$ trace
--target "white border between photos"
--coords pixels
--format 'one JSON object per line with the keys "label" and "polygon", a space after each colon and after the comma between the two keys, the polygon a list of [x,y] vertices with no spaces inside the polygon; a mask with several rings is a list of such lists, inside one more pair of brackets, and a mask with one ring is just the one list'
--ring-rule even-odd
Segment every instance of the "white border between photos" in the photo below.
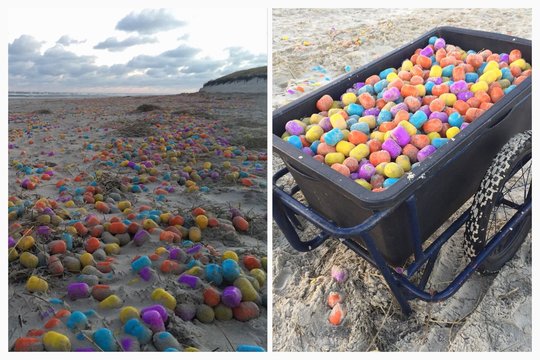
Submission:
{"label": "white border between photos", "polygon": [[[268,9],[268,35],[267,39],[268,57],[268,99],[267,103],[268,115],[268,172],[267,176],[268,202],[268,286],[268,349],[271,350],[273,317],[272,306],[272,235],[271,194],[272,158],[271,154],[272,142],[271,131],[272,105],[272,70],[271,53],[272,36],[271,19],[272,15],[271,8],[314,7],[329,8],[329,12],[337,6],[344,7],[360,7],[373,4],[369,2],[337,3],[333,1],[315,0],[277,0],[262,2],[231,0],[227,2],[210,0],[190,6],[180,1],[156,0],[118,0],[112,1],[94,0],[91,4],[62,0],[50,0],[45,3],[49,7],[63,8],[84,7],[124,8],[129,9],[168,7],[207,8],[229,6],[227,7],[246,8],[263,7]],[[0,38],[3,42],[0,51],[0,92],[2,96],[0,107],[2,111],[2,139],[0,143],[0,149],[7,149],[8,106],[7,34],[5,30],[0,32]],[[217,356],[221,359],[251,359],[255,356],[265,358],[294,359],[325,355],[317,353],[267,353],[263,354],[245,353],[221,353],[217,354],[195,353],[176,355],[172,353],[161,353],[160,357],[192,357],[196,359],[206,359],[210,356]],[[7,292],[7,246],[3,245],[0,257],[3,271],[1,278],[1,287],[3,295],[1,301],[3,307],[1,331],[0,335],[2,351],[7,352],[8,345],[7,312],[8,305]],[[539,348],[537,323],[539,306],[537,276],[533,276],[533,352],[519,354],[529,359]],[[442,357],[457,356],[450,353],[432,354],[406,353],[402,354],[386,353],[371,353],[367,354],[341,353],[340,357],[356,359],[360,356],[379,357],[403,357],[407,358]],[[8,8],[41,7],[45,5],[43,1],[22,1],[3,2],[0,6],[0,23],[4,28],[7,24]],[[526,0],[516,4],[522,7],[533,8],[533,43],[538,39],[540,12],[535,2]],[[3,176],[0,176],[2,187],[2,203],[6,205],[8,196],[7,177],[8,151],[2,151]],[[405,3],[393,0],[389,0],[383,3],[386,8],[413,7],[424,7],[435,4],[414,2]],[[537,118],[539,114],[539,101],[533,100],[533,133],[540,131]],[[474,4],[469,1],[460,0],[442,4],[446,7],[467,8]],[[507,1],[493,0],[482,4],[486,7],[509,7],[514,4]],[[533,71],[533,97],[540,93],[540,78]],[[7,242],[7,217],[5,212],[0,221],[1,226],[4,230],[2,238]],[[144,359],[147,355],[143,353],[130,354],[118,353],[113,356],[137,358]],[[67,355],[55,353],[40,353],[38,357],[60,359]],[[538,224],[533,220],[533,253],[536,246],[534,236],[539,230]],[[536,137],[533,137],[533,153],[537,153],[540,145]],[[538,163],[533,161],[533,174],[535,178],[540,172]],[[533,46],[533,59],[540,59],[538,46]],[[539,272],[538,261],[533,261],[533,275]],[[421,16],[445,16],[433,8],[433,14],[424,14]],[[500,358],[508,354],[490,353],[489,357]],[[533,218],[537,213],[537,201],[533,201]],[[76,356],[91,358],[95,354],[85,353]],[[539,183],[533,183],[534,193],[538,194]],[[15,353],[6,354],[15,357]]]}

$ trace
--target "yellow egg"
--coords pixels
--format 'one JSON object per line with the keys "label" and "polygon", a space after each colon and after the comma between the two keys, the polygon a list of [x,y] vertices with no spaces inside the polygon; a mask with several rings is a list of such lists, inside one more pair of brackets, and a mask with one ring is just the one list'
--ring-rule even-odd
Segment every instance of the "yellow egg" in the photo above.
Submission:
{"label": "yellow egg", "polygon": [[230,259],[231,259],[237,262],[239,261],[239,258],[235,251],[228,250],[224,252],[223,251],[222,258],[223,260]]}
{"label": "yellow egg", "polygon": [[461,130],[457,127],[450,127],[446,132],[446,137],[450,139],[454,138],[460,131]]}
{"label": "yellow egg", "polygon": [[19,240],[18,243],[17,248],[23,251],[25,251],[31,248],[35,245],[35,239],[31,236],[25,236]]}
{"label": "yellow egg", "polygon": [[342,164],[345,159],[345,155],[343,153],[339,152],[332,152],[334,153],[330,153],[326,154],[325,159],[325,163],[328,165],[332,165],[336,163]]}
{"label": "yellow egg", "polygon": [[48,282],[43,279],[37,276],[33,275],[27,280],[26,287],[26,289],[30,292],[46,292],[48,289]]}
{"label": "yellow egg", "polygon": [[427,135],[431,142],[434,138],[439,138],[441,137],[439,133],[435,132],[430,132],[432,133],[428,133]]}
{"label": "yellow egg", "polygon": [[430,70],[429,77],[441,77],[442,75],[442,70],[441,66],[437,65],[433,65]]}
{"label": "yellow egg", "polygon": [[369,147],[367,144],[360,144],[355,147],[349,152],[349,156],[355,158],[356,160],[360,160],[363,158],[367,158],[370,152]]}
{"label": "yellow egg", "polygon": [[404,171],[397,163],[391,162],[384,167],[384,175],[388,177],[389,178],[399,178],[403,175]]}
{"label": "yellow egg", "polygon": [[109,296],[103,300],[99,303],[99,307],[103,309],[110,309],[119,308],[122,306],[123,302],[118,296],[113,294]]}
{"label": "yellow egg", "polygon": [[336,151],[343,154],[346,157],[348,157],[351,150],[355,148],[355,145],[347,141],[341,140],[343,141],[339,141],[336,146]]}
{"label": "yellow egg", "polygon": [[42,339],[44,347],[47,351],[56,352],[67,352],[71,351],[71,345],[70,341],[68,337],[60,333],[53,331],[49,331],[44,334]]}
{"label": "yellow egg", "polygon": [[198,215],[197,217],[196,215],[195,221],[196,225],[202,230],[206,229],[208,225],[208,217],[205,215]]}
{"label": "yellow egg", "polygon": [[197,242],[201,241],[202,236],[201,231],[202,230],[198,227],[190,227],[189,230],[188,236],[189,240],[196,242]]}
{"label": "yellow egg", "polygon": [[137,320],[140,316],[138,309],[132,306],[128,306],[124,307],[120,310],[119,317],[122,323],[126,323],[129,319],[136,318]]}
{"label": "yellow egg", "polygon": [[356,179],[355,182],[361,186],[367,189],[368,190],[372,190],[372,185],[364,179]]}
{"label": "yellow egg", "polygon": [[175,298],[168,292],[162,288],[158,288],[153,291],[151,295],[151,299],[158,302],[164,306],[171,310],[174,310],[176,306],[177,302]]}
{"label": "yellow egg", "polygon": [[104,247],[104,251],[105,251],[107,255],[116,255],[120,253],[120,245],[116,243],[109,243],[111,244],[106,244]]}
{"label": "yellow egg", "polygon": [[401,70],[408,71],[412,70],[412,69],[414,66],[414,64],[409,60],[404,60],[402,64]]}

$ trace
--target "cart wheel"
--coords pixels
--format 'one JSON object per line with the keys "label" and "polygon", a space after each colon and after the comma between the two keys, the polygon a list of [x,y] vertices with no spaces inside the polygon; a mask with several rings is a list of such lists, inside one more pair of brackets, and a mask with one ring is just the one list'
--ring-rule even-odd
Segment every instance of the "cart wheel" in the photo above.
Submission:
{"label": "cart wheel", "polygon": [[[473,260],[486,245],[501,229],[523,203],[531,198],[531,183],[532,179],[531,158],[531,145],[532,131],[526,131],[515,136],[508,141],[496,156],[481,183],[479,189],[475,195],[471,211],[471,215],[466,224],[465,233],[465,252]],[[531,227],[531,217],[529,216],[520,223],[494,250],[478,268],[480,273],[496,273],[509,260],[513,257],[526,237]]]}

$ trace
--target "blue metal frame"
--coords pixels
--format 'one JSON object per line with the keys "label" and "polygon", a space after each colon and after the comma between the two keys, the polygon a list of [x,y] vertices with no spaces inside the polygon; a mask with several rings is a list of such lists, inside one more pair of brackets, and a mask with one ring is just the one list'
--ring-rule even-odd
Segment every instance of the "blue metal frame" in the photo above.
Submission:
{"label": "blue metal frame", "polygon": [[[298,251],[305,252],[313,250],[324,243],[330,237],[339,237],[343,244],[377,268],[382,274],[405,315],[409,315],[412,311],[408,300],[419,299],[430,302],[435,302],[444,300],[456,293],[477,268],[510,233],[520,223],[530,215],[532,206],[531,196],[518,208],[516,213],[478,255],[456,277],[443,291],[433,293],[424,290],[442,245],[460,228],[465,224],[469,217],[470,209],[468,209],[456,220],[436,239],[424,251],[421,240],[416,205],[416,199],[414,194],[406,200],[414,243],[414,260],[406,269],[399,271],[389,266],[377,248],[370,232],[383,218],[392,214],[399,204],[382,211],[376,212],[362,223],[352,227],[340,227],[328,220],[313,209],[296,200],[293,195],[300,190],[297,185],[289,192],[285,191],[276,184],[279,179],[289,172],[286,167],[273,175],[273,218],[293,248]],[[297,233],[303,229],[296,215],[302,216],[322,231],[309,241],[302,241]],[[418,284],[414,284],[411,279],[425,264],[424,271]],[[352,237],[359,238],[363,241],[365,248],[356,241]]]}

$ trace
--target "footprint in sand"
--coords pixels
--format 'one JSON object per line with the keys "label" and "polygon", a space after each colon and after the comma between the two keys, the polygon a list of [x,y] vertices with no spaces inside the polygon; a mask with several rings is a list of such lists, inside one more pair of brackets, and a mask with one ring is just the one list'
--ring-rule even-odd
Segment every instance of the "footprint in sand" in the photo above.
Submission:
{"label": "footprint in sand", "polygon": [[274,285],[273,290],[275,292],[279,292],[283,291],[286,287],[292,274],[291,270],[288,268],[284,268],[276,277],[274,281]]}

